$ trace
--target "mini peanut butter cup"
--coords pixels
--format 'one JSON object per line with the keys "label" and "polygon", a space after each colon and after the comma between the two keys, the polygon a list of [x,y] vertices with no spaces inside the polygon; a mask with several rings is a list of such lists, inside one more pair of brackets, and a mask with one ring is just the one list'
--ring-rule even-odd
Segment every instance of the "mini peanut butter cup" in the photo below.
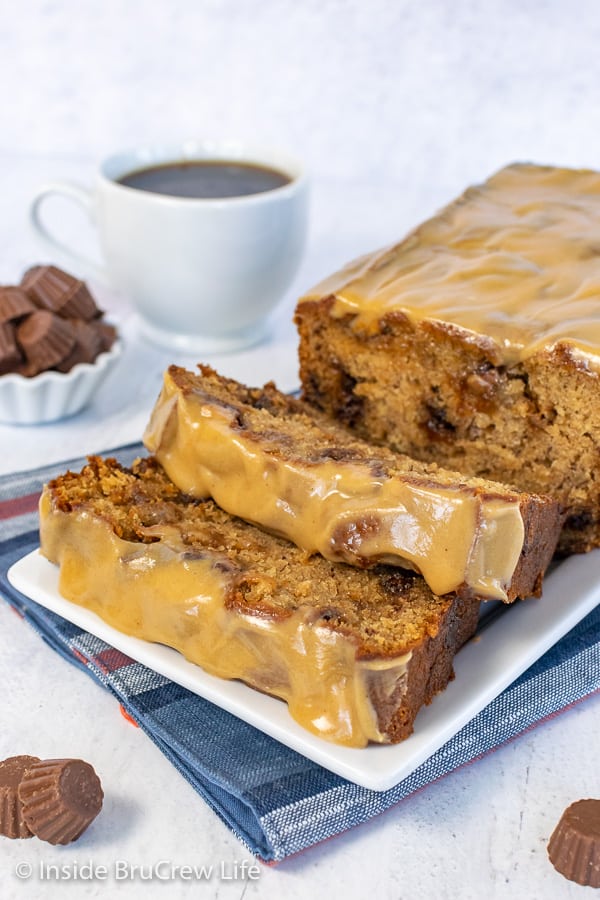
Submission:
{"label": "mini peanut butter cup", "polygon": [[583,886],[600,887],[600,799],[583,799],[573,803],[564,811],[548,843],[547,850],[550,860],[557,871],[569,880]]}
{"label": "mini peanut butter cup", "polygon": [[101,810],[103,799],[103,792],[99,778],[90,764],[80,759],[55,759],[40,761],[29,767],[21,781],[18,792],[23,808],[23,816],[29,830],[39,838],[53,844],[67,844],[78,839]]}
{"label": "mini peanut butter cup", "polygon": [[27,271],[23,277],[21,286],[31,300],[39,307],[56,313],[66,318],[80,318],[88,320],[96,317],[100,312],[85,283],[55,266],[38,266]]}
{"label": "mini peanut butter cup", "polygon": [[25,281],[26,278],[32,278],[34,273],[38,272],[44,266],[37,264],[33,266],[26,270],[22,277],[21,284]]}
{"label": "mini peanut butter cup", "polygon": [[75,345],[76,339],[72,324],[46,310],[37,310],[16,327],[16,339],[26,358],[27,369],[33,375],[54,367],[67,357]]}
{"label": "mini peanut butter cup", "polygon": [[0,322],[0,375],[12,372],[16,372],[23,361],[22,356],[16,341],[16,333],[14,325],[10,322]]}
{"label": "mini peanut butter cup", "polygon": [[70,320],[73,327],[76,341],[74,346],[66,358],[54,367],[59,371],[68,373],[77,363],[92,363],[103,350],[103,337],[97,326],[96,322],[88,322],[78,319]]}
{"label": "mini peanut butter cup", "polygon": [[102,351],[106,351],[109,350],[117,339],[117,329],[112,325],[101,319],[94,323],[94,324],[102,338]]}
{"label": "mini peanut butter cup", "polygon": [[80,281],[77,286],[69,296],[65,298],[63,305],[57,312],[64,317],[76,317],[88,321],[96,318],[101,313],[96,304],[85,283]]}
{"label": "mini peanut butter cup", "polygon": [[0,762],[0,834],[12,839],[32,837],[32,833],[26,824],[23,815],[23,807],[18,795],[19,785],[26,770],[33,764],[39,762],[39,758],[25,755],[21,755],[8,758]]}
{"label": "mini peanut butter cup", "polygon": [[79,283],[78,279],[57,267],[49,265],[36,265],[25,272],[22,278],[20,286],[37,306],[55,311],[61,307],[64,297],[70,295]]}
{"label": "mini peanut butter cup", "polygon": [[27,295],[20,287],[7,286],[0,288],[0,323],[9,322],[16,320],[32,312],[36,309],[35,305]]}

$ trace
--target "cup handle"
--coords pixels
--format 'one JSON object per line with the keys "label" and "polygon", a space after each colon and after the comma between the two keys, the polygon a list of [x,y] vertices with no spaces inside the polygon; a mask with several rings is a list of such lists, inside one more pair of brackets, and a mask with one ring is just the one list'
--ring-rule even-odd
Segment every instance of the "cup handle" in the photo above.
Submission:
{"label": "cup handle", "polygon": [[65,196],[75,201],[84,208],[91,222],[95,224],[92,193],[86,189],[74,183],[63,181],[45,183],[38,189],[31,202],[29,212],[30,223],[37,234],[49,247],[60,252],[64,256],[74,263],[78,268],[91,277],[108,286],[112,286],[107,271],[100,265],[83,255],[79,254],[53,235],[42,221],[40,213],[43,202],[52,195],[58,195]]}

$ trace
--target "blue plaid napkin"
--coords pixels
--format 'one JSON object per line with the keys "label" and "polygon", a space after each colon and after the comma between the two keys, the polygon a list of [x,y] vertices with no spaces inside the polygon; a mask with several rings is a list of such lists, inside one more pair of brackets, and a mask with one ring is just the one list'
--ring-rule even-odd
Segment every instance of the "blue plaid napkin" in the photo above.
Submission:
{"label": "blue plaid napkin", "polygon": [[[600,606],[591,613],[504,692],[413,773],[389,791],[374,792],[351,783],[308,760],[235,717],[127,657],[110,646],[29,600],[10,586],[5,575],[12,564],[38,545],[37,502],[43,482],[68,469],[79,470],[86,460],[80,459],[0,479],[0,589],[4,597],[38,632],[48,645],[70,662],[84,669],[117,698],[124,711],[137,723],[250,851],[265,861],[275,862],[368,820],[434,780],[471,761],[600,688]],[[139,443],[114,452],[125,465],[144,452]]]}

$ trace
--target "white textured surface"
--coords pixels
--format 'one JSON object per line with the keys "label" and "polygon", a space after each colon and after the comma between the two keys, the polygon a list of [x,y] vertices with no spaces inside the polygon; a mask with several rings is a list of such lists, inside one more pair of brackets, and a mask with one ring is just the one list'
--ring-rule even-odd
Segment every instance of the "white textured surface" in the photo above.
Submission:
{"label": "white textured surface", "polygon": [[[368,0],[169,0],[23,0],[16,6],[0,0],[0,77],[2,104],[0,139],[0,282],[16,281],[27,266],[49,258],[29,232],[25,215],[30,195],[41,182],[59,176],[90,183],[95,162],[116,148],[156,140],[228,135],[281,145],[305,159],[313,174],[311,234],[303,266],[273,319],[271,343],[240,355],[212,359],[223,371],[256,383],[274,376],[286,389],[296,384],[296,341],[291,319],[294,298],[307,286],[353,256],[393,240],[471,182],[516,159],[600,168],[600,9],[594,0],[486,0]],[[15,861],[113,864],[117,858],[148,866],[164,858],[180,864],[219,865],[248,858],[243,849],[148,739],[121,718],[112,699],[50,651],[4,607],[0,605],[0,754],[80,755],[97,765],[108,795],[102,816],[78,844],[58,850],[36,842],[0,842],[1,897],[188,896],[247,898],[363,897],[445,900],[480,898],[576,898],[586,892],[557,875],[546,859],[546,842],[563,808],[576,798],[600,795],[595,745],[600,721],[600,698],[590,699],[484,759],[432,785],[374,821],[270,870],[262,869],[259,882],[213,880],[198,886],[180,881],[64,883],[19,882],[13,874]],[[123,386],[114,371],[89,410],[69,422],[32,429],[0,427],[0,471],[9,471],[138,438],[159,385],[161,368],[172,359],[140,343],[125,299],[99,291],[100,302],[121,317],[127,344],[121,370],[135,373]],[[94,248],[94,237],[77,212],[58,201],[49,214],[84,248]]]}

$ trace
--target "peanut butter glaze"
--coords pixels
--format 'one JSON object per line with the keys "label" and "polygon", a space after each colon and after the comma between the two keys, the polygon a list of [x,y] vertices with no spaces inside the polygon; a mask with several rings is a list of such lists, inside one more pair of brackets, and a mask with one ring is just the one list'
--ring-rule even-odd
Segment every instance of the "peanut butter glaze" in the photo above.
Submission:
{"label": "peanut butter glaze", "polygon": [[507,590],[523,549],[525,534],[518,493],[501,497],[463,483],[447,485],[429,474],[390,475],[384,459],[378,467],[360,459],[309,461],[293,453],[291,425],[285,418],[274,420],[279,431],[254,433],[250,427],[240,427],[241,406],[219,402],[206,391],[192,387],[194,376],[172,366],[165,374],[163,387],[144,436],[145,445],[159,460],[174,483],[185,493],[198,498],[211,497],[225,510],[283,536],[308,552],[319,552],[327,559],[365,565],[374,561],[402,565],[420,572],[437,595],[459,590],[478,597],[507,600]]}
{"label": "peanut butter glaze", "polygon": [[600,364],[600,172],[520,164],[505,167],[480,186],[469,188],[464,194],[393,247],[364,256],[315,286],[300,302],[334,297],[333,316],[354,316],[353,328],[368,332],[384,314],[401,312],[414,322],[429,320],[450,324],[477,339],[495,345],[499,362],[509,365],[564,342],[585,365],[598,372]]}
{"label": "peanut butter glaze", "polygon": [[377,691],[391,695],[403,687],[411,652],[389,659],[356,661],[356,645],[345,636],[314,624],[314,614],[308,606],[286,616],[242,615],[227,607],[228,576],[218,569],[213,558],[191,559],[173,531],[152,528],[152,537],[160,537],[160,542],[136,545],[122,540],[102,521],[84,513],[75,516],[51,511],[47,496],[42,499],[42,548],[45,556],[61,565],[59,591],[64,597],[95,612],[110,625],[127,634],[172,647],[213,675],[227,679],[237,679],[286,701],[293,718],[310,731],[334,742],[351,746],[365,746],[369,741],[384,742],[368,695],[375,680]]}
{"label": "peanut butter glaze", "polygon": [[369,741],[397,743],[410,735],[419,708],[444,689],[451,678],[453,656],[477,628],[479,604],[450,595],[442,597],[433,594],[420,576],[383,565],[366,571],[307,555],[293,545],[226,513],[211,500],[195,501],[178,491],[154,457],[139,458],[127,469],[114,460],[93,456],[79,473],[67,472],[45,485],[40,505],[41,552],[60,567],[60,591],[72,601],[87,607],[124,632],[172,646],[193,662],[222,677],[235,678],[286,701],[297,722],[321,737],[351,746],[363,746]]}

